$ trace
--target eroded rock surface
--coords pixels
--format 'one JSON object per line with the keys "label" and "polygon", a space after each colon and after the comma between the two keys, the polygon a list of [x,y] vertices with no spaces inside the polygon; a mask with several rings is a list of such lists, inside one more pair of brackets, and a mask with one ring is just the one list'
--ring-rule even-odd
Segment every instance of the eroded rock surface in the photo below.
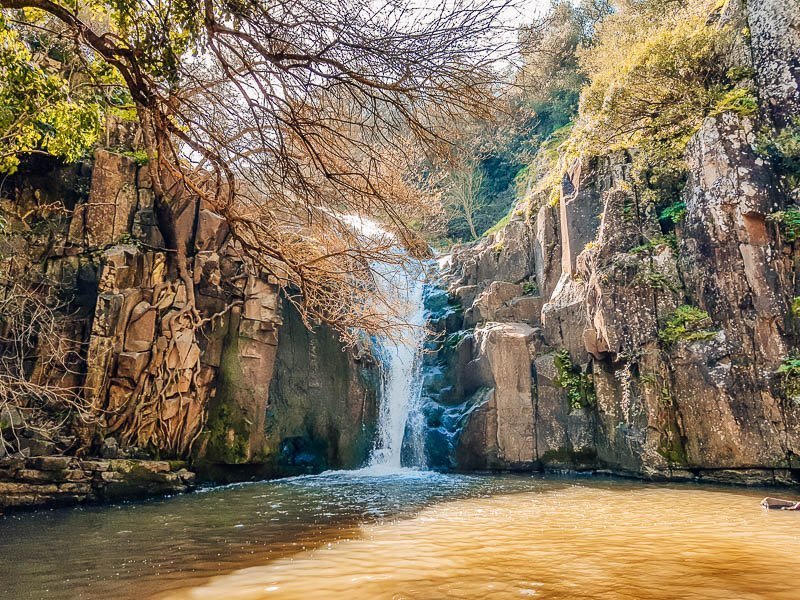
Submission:
{"label": "eroded rock surface", "polygon": [[[792,196],[780,186],[777,168],[758,152],[758,132],[786,126],[800,111],[798,67],[798,11],[776,2],[730,2],[723,11],[722,22],[746,16],[752,31],[752,52],[737,51],[730,58],[754,69],[767,122],[757,122],[730,111],[707,118],[685,151],[690,174],[681,198],[686,212],[673,231],[636,195],[629,179],[630,157],[623,154],[572,163],[564,179],[558,211],[546,205],[542,198],[529,197],[504,230],[473,245],[455,249],[446,275],[451,302],[447,319],[446,338],[430,362],[442,371],[436,388],[426,387],[427,409],[433,432],[429,444],[442,467],[513,469],[524,463],[541,468],[601,469],[655,478],[697,478],[739,483],[800,482],[800,407],[795,384],[780,366],[798,348],[796,304],[800,246],[783,233],[774,216],[792,203]],[[528,309],[521,314],[510,308],[524,300]],[[448,452],[441,452],[442,439],[449,440]]]}

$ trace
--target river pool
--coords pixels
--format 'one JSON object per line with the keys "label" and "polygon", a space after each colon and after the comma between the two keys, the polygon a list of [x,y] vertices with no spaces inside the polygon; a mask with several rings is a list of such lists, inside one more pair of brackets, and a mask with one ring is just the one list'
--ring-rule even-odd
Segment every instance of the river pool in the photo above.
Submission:
{"label": "river pool", "polygon": [[765,490],[654,484],[595,478],[572,479],[523,476],[466,476],[406,471],[392,474],[344,472],[214,488],[188,495],[139,503],[57,510],[0,517],[0,597],[19,599],[311,599],[559,598],[634,599],[655,598],[800,599],[800,512],[764,511],[758,503]]}

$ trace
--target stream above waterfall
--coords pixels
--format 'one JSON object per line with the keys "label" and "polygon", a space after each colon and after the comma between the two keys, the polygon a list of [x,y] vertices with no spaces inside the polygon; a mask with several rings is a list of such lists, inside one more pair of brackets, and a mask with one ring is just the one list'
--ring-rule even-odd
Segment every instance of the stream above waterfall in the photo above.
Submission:
{"label": "stream above waterfall", "polygon": [[761,510],[758,503],[765,490],[650,484],[609,479],[514,476],[467,476],[408,471],[382,478],[342,472],[223,487],[179,497],[114,506],[96,506],[8,516],[0,521],[0,597],[20,599],[250,599],[515,598],[797,598],[795,566],[800,552],[799,513]]}

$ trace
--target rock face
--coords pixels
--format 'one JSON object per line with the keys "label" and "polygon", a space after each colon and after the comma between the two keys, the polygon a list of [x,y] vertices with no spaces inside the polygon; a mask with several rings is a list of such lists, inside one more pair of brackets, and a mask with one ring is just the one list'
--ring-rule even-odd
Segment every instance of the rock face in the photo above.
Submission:
{"label": "rock face", "polygon": [[181,493],[193,489],[195,484],[195,474],[187,469],[184,463],[176,462],[116,459],[112,460],[97,459],[85,460],[67,456],[50,456],[38,458],[10,458],[0,459],[0,511],[13,508],[71,504],[98,501],[112,501],[161,494]]}
{"label": "rock face", "polygon": [[374,440],[377,420],[377,392],[379,385],[377,369],[369,357],[356,358],[352,353],[344,352],[335,335],[325,330],[314,333],[308,331],[293,307],[284,307],[285,321],[279,333],[277,360],[270,386],[266,420],[266,436],[276,471],[287,474],[363,465]]}
{"label": "rock face", "polygon": [[681,199],[686,212],[674,231],[658,219],[653,208],[641,202],[628,181],[630,158],[623,154],[572,163],[563,182],[558,211],[533,196],[502,231],[471,246],[455,249],[446,275],[450,300],[432,324],[446,335],[427,367],[440,370],[437,379],[425,382],[426,413],[430,427],[429,452],[442,467],[466,470],[536,468],[602,469],[648,477],[678,479],[698,478],[728,482],[797,484],[800,480],[800,402],[795,375],[780,366],[798,349],[798,245],[775,221],[791,204],[791,194],[780,186],[777,168],[757,152],[757,131],[769,126],[780,129],[800,114],[798,15],[783,2],[747,2],[747,19],[752,30],[752,60],[766,121],[757,123],[732,112],[709,117],[688,145],[686,156],[690,174]]}
{"label": "rock face", "polygon": [[[65,309],[66,337],[76,343],[75,364],[63,372],[44,372],[43,359],[31,364],[32,373],[79,388],[95,418],[86,423],[77,418],[68,437],[53,440],[21,427],[15,414],[0,415],[1,448],[18,460],[51,454],[107,456],[116,459],[176,458],[189,461],[203,476],[230,479],[360,466],[366,460],[376,417],[377,374],[375,365],[367,359],[356,360],[325,327],[308,333],[288,306],[284,306],[276,282],[267,274],[253,271],[242,262],[223,218],[190,197],[178,222],[189,251],[188,277],[180,275],[164,250],[155,215],[152,185],[147,166],[138,166],[130,157],[98,149],[86,179],[88,195],[75,198],[73,215],[52,221],[50,239],[39,241],[32,237],[16,239],[19,269],[35,269],[43,263],[46,275],[77,295]],[[108,487],[89,485],[101,475],[91,472],[80,481],[83,492],[63,493],[59,482],[47,482],[53,492],[22,488],[11,504],[55,502],[112,497]],[[50,190],[23,171],[16,179],[18,201],[41,194],[63,195],[59,188]],[[203,323],[199,328],[190,313],[190,297]],[[143,485],[143,489],[166,490],[170,487]],[[35,485],[21,474],[20,485]],[[16,480],[9,470],[6,487]],[[126,488],[135,496],[134,484]]]}
{"label": "rock face", "polygon": [[800,46],[800,0],[747,0],[747,18],[752,37],[753,54],[760,94],[777,127],[784,127],[800,113],[800,62],[797,51]]}
{"label": "rock face", "polygon": [[[459,450],[459,460],[462,465],[483,469],[501,466],[517,469],[531,468],[535,458],[534,444],[532,392],[529,349],[534,333],[530,326],[519,323],[488,323],[475,330],[474,359],[467,364],[481,390],[483,419],[473,419],[469,421],[463,434],[465,439],[475,443],[477,447],[464,442]],[[493,445],[486,447],[488,440]]]}

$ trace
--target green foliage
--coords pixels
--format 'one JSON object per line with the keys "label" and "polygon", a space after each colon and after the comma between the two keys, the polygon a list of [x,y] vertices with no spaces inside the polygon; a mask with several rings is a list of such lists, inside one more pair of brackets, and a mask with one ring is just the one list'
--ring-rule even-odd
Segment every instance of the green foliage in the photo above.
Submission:
{"label": "green foliage", "polygon": [[674,250],[677,250],[677,239],[674,232],[668,234],[656,236],[652,239],[630,249],[629,252],[633,254],[648,254],[662,246],[668,246]]}
{"label": "green foliage", "polygon": [[48,153],[68,161],[75,161],[85,154],[98,139],[102,111],[98,99],[90,92],[76,85],[76,77],[69,78],[59,69],[65,65],[49,59],[43,59],[33,53],[30,47],[41,44],[41,39],[25,40],[0,13],[0,173],[14,173],[19,165],[19,155],[35,151]]}
{"label": "green foliage", "polygon": [[131,158],[138,166],[143,166],[149,163],[149,157],[145,150],[134,150],[132,151],[124,151],[121,153]]}
{"label": "green foliage", "polygon": [[750,90],[743,88],[734,88],[726,93],[718,99],[715,107],[711,112],[712,116],[726,112],[734,112],[742,116],[751,116],[757,113],[758,109],[758,101]]}
{"label": "green foliage", "polygon": [[[507,212],[507,214],[498,221],[491,227],[485,231],[483,235],[486,236],[492,235],[500,232],[510,221],[513,215],[513,206],[512,209]],[[502,250],[502,245],[500,245],[500,250]]]}
{"label": "green foliage", "polygon": [[790,306],[790,311],[792,315],[795,319],[800,319],[800,296],[796,296],[792,298]]}
{"label": "green foliage", "polygon": [[537,283],[534,281],[525,281],[522,285],[522,290],[524,295],[530,295],[534,296],[539,294],[539,289]]}
{"label": "green foliage", "polygon": [[[510,216],[506,213],[530,191],[546,186],[551,197],[557,199],[562,174],[555,165],[559,162],[558,146],[568,137],[569,129],[577,114],[581,87],[586,79],[580,70],[576,52],[579,47],[589,44],[595,24],[611,10],[608,3],[600,0],[578,4],[561,0],[553,3],[549,11],[520,32],[522,67],[517,75],[519,89],[507,99],[505,122],[498,126],[465,132],[462,144],[477,162],[481,171],[480,208],[476,211],[475,228],[486,235],[496,233],[506,225]],[[453,239],[466,240],[472,238],[464,219],[454,218],[448,222],[447,236]],[[541,180],[547,174],[546,182]]]}
{"label": "green foliage", "polygon": [[769,219],[779,224],[782,234],[787,241],[793,242],[800,238],[800,207],[792,206],[783,211],[778,211],[769,215]]}
{"label": "green foliage", "polygon": [[[118,35],[132,41],[136,47],[141,68],[152,76],[162,79],[170,85],[176,85],[179,79],[178,66],[183,56],[196,49],[203,23],[203,12],[196,0],[169,0],[168,7],[162,1],[156,0],[153,4],[131,0],[115,0],[107,4],[107,16],[115,28]],[[238,7],[236,2],[226,3],[228,15],[234,18],[236,10],[244,10],[244,5]],[[165,13],[169,15],[168,19],[164,18]]]}
{"label": "green foliage", "polygon": [[655,290],[677,292],[676,286],[674,284],[666,275],[649,264],[645,264],[639,273],[638,273],[636,278],[638,282],[642,282]]}
{"label": "green foliage", "polygon": [[737,66],[729,69],[726,74],[729,80],[733,82],[741,82],[755,77],[756,73],[754,69],[750,67]]}
{"label": "green foliage", "polygon": [[659,332],[659,338],[665,343],[669,345],[682,341],[700,341],[712,339],[717,333],[710,328],[712,324],[709,314],[696,307],[688,305],[681,305],[668,318],[663,327]]}
{"label": "green foliage", "polygon": [[778,369],[778,373],[782,375],[782,385],[783,391],[786,397],[793,400],[797,403],[800,403],[800,353],[795,352],[790,355],[783,358],[782,363]]}
{"label": "green foliage", "polygon": [[795,117],[790,125],[776,132],[762,131],[758,136],[756,148],[761,154],[768,157],[785,180],[788,188],[792,190],[800,190],[800,117]]}
{"label": "green foliage", "polygon": [[590,81],[582,93],[580,115],[570,142],[576,152],[587,155],[604,155],[614,151],[632,151],[634,180],[640,189],[642,201],[660,204],[675,196],[685,184],[687,169],[683,156],[687,144],[707,116],[727,109],[751,115],[757,107],[751,92],[730,79],[725,58],[736,36],[733,26],[722,27],[708,16],[716,9],[715,2],[708,0],[693,3],[643,0],[639,2],[627,2],[599,26],[595,45],[581,53],[581,61]]}
{"label": "green foliage", "polygon": [[677,201],[660,210],[659,217],[659,221],[670,222],[673,224],[677,224],[682,221],[686,213],[686,204],[682,201]]}
{"label": "green foliage", "polygon": [[566,391],[570,406],[574,409],[585,408],[596,405],[596,396],[592,376],[582,372],[579,366],[573,363],[567,349],[562,349],[555,354],[554,361],[557,373],[556,383]]}

